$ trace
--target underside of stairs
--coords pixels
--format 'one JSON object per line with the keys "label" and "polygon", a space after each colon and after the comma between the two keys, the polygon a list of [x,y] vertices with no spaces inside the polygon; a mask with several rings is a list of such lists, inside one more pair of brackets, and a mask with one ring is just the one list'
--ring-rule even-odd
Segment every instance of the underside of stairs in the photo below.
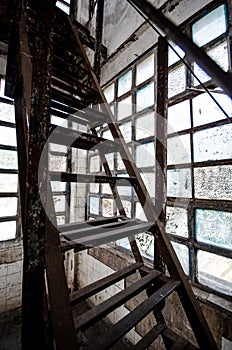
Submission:
{"label": "underside of stairs", "polygon": [[[39,2],[19,1],[15,10],[9,46],[6,93],[15,100],[20,180],[20,194],[24,240],[23,314],[22,344],[24,349],[69,349],[100,350],[109,349],[122,339],[148,315],[153,314],[154,324],[150,331],[136,344],[130,344],[129,349],[146,349],[160,337],[166,349],[217,349],[216,345],[199,305],[170,242],[163,223],[157,215],[154,205],[132,158],[87,57],[84,46],[94,49],[93,40],[85,29],[56,7],[53,1],[44,1]],[[68,183],[108,183],[112,191],[119,215],[114,217],[57,225],[51,186],[52,181]],[[125,237],[129,239],[135,262],[69,295],[65,274],[63,261],[64,253],[72,249],[76,253],[94,247],[113,242]],[[105,174],[78,174],[70,171],[62,172],[58,169],[49,170],[49,148],[51,144],[58,146],[67,146],[68,150],[77,149],[97,152],[100,156]],[[174,332],[171,325],[167,325],[163,312],[165,301],[172,293],[176,293],[187,317],[196,341],[197,346],[190,343],[184,329],[181,335]],[[145,297],[133,310],[90,341],[83,341],[85,332],[118,308],[143,292]],[[136,243],[136,234],[145,232],[155,236],[157,250],[167,268],[168,273],[157,266],[154,270],[146,266]],[[73,319],[71,310],[90,298],[130,276],[137,276],[133,283],[100,304],[95,306]],[[127,216],[117,189],[118,179],[121,186],[130,184],[134,189],[147,217],[147,222]],[[125,177],[112,176],[105,154],[119,151],[124,162],[127,173]],[[99,136],[96,128],[107,123],[114,140],[107,140]],[[68,121],[67,126],[58,126],[51,123],[51,115]],[[88,127],[88,133],[78,131],[77,125],[84,125]],[[102,55],[106,53],[102,46]]]}

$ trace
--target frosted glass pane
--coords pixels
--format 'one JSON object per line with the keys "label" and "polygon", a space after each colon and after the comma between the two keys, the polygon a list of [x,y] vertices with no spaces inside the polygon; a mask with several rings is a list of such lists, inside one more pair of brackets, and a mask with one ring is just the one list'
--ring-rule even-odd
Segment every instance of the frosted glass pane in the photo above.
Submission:
{"label": "frosted glass pane", "polygon": [[66,183],[64,182],[55,181],[51,181],[51,187],[53,192],[61,192],[66,190]]}
{"label": "frosted glass pane", "polygon": [[114,201],[112,199],[108,199],[104,198],[102,200],[102,216],[106,217],[110,217],[114,215]]}
{"label": "frosted glass pane", "polygon": [[191,189],[191,173],[190,169],[176,169],[172,170],[168,170],[167,173],[167,195],[171,197],[183,197],[187,198],[191,197],[192,194]]}
{"label": "frosted glass pane", "polygon": [[[111,154],[106,154],[105,157],[108,163],[110,170],[113,170],[114,168],[114,153],[109,153]],[[101,170],[104,170],[104,167],[102,167],[103,169]]]}
{"label": "frosted glass pane", "polygon": [[7,222],[1,222],[0,225],[0,241],[11,240],[9,239],[14,239],[16,234],[16,222],[14,221],[11,221]]}
{"label": "frosted glass pane", "polygon": [[232,150],[231,146],[232,136],[232,123],[221,126],[215,127],[210,129],[204,130],[198,132],[193,135],[194,147],[194,162],[203,161],[223,159],[230,159],[232,156]]}
{"label": "frosted glass pane", "polygon": [[136,162],[137,166],[141,168],[144,167],[150,167],[155,165],[155,147],[154,143],[145,143],[147,144],[138,145],[136,148]]}
{"label": "frosted glass pane", "polygon": [[0,150],[0,168],[5,169],[16,169],[18,168],[17,157],[17,153],[16,151]]}
{"label": "frosted glass pane", "polygon": [[104,89],[104,93],[107,101],[109,103],[113,101],[114,99],[114,83],[108,86],[108,87]]}
{"label": "frosted glass pane", "polygon": [[137,105],[136,106],[137,111],[140,111],[145,108],[149,107],[153,105],[155,101],[154,90],[154,83],[152,83],[148,85],[137,91],[136,96]]}
{"label": "frosted glass pane", "polygon": [[155,113],[153,112],[146,114],[135,119],[135,126],[136,140],[149,137],[149,136],[153,136],[155,132]]}
{"label": "frosted glass pane", "polygon": [[53,196],[54,203],[55,209],[56,212],[60,212],[65,211],[65,196]]}
{"label": "frosted glass pane", "polygon": [[0,198],[0,217],[9,216],[15,216],[17,212],[17,198],[15,197],[8,197],[4,198]]}
{"label": "frosted glass pane", "polygon": [[151,197],[155,197],[155,173],[141,173],[141,175],[147,189],[148,190]]}
{"label": "frosted glass pane", "polygon": [[132,97],[130,96],[126,98],[119,102],[118,103],[118,115],[117,113],[118,120],[120,120],[129,116],[132,114]]}
{"label": "frosted glass pane", "polygon": [[120,96],[124,94],[130,90],[132,86],[132,71],[130,70],[118,80],[118,96]]}
{"label": "frosted glass pane", "polygon": [[170,71],[168,77],[168,96],[169,98],[180,93],[185,90],[186,85],[185,72],[185,66],[182,64],[177,67],[171,70]]}
{"label": "frosted glass pane", "polygon": [[185,55],[185,53],[179,46],[172,42],[170,42],[172,46],[175,49],[173,50],[170,46],[168,52],[168,66],[169,66],[179,61],[180,59],[174,51],[174,50],[177,52],[182,59]]}
{"label": "frosted glass pane", "polygon": [[16,174],[0,174],[0,192],[17,192],[18,179],[18,175]]}
{"label": "frosted glass pane", "polygon": [[195,215],[196,225],[196,234],[197,240],[204,243],[218,246],[223,247],[228,249],[232,249],[232,213],[228,212],[213,210],[200,209],[196,209]]}
{"label": "frosted glass pane", "polygon": [[50,153],[49,160],[49,170],[54,171],[58,171],[65,172],[66,170],[66,165],[67,167],[66,161],[66,157],[62,156],[52,155]]}
{"label": "frosted glass pane", "polygon": [[90,163],[90,172],[99,172],[100,170],[100,157],[98,155],[90,157],[89,161]]}
{"label": "frosted glass pane", "polygon": [[90,205],[89,210],[90,214],[97,215],[99,215],[99,198],[95,197],[90,197]]}
{"label": "frosted glass pane", "polygon": [[191,163],[190,140],[190,136],[189,134],[181,136],[173,137],[167,139],[167,163],[168,165],[175,164]]}
{"label": "frosted glass pane", "polygon": [[225,5],[221,5],[193,24],[192,29],[192,33],[193,41],[199,46],[201,46],[207,43],[216,38],[220,35],[225,32],[227,27],[226,24],[226,14]]}
{"label": "frosted glass pane", "polygon": [[0,143],[3,145],[7,145],[16,146],[16,130],[13,128],[11,128],[0,126]]}
{"label": "frosted glass pane", "polygon": [[127,122],[129,123],[125,123],[120,125],[120,129],[126,143],[130,142],[132,139],[132,126],[131,122]]}
{"label": "frosted glass pane", "polygon": [[152,55],[145,59],[144,61],[137,65],[136,70],[136,85],[137,85],[143,82],[149,78],[154,75],[154,54],[152,54]]}
{"label": "frosted glass pane", "polygon": [[112,192],[109,184],[102,184],[102,193],[107,194],[112,194]]}
{"label": "frosted glass pane", "polygon": [[194,171],[195,195],[196,198],[217,199],[221,200],[225,199],[228,200],[232,200],[232,166],[219,166],[203,168],[195,168]]}
{"label": "frosted glass pane", "polygon": [[187,210],[183,208],[173,207],[168,207],[167,205],[166,212],[166,231],[170,234],[188,238],[188,225],[187,214]]}
{"label": "frosted glass pane", "polygon": [[[193,118],[194,126],[202,125],[208,123],[227,118],[226,117],[224,113],[223,113],[211,98],[208,94],[204,93],[204,94],[200,95],[193,99],[192,104],[193,102]],[[222,107],[229,116],[232,117],[232,101],[228,96],[220,94],[221,93],[212,93],[214,97]]]}
{"label": "frosted glass pane", "polygon": [[15,123],[15,119],[14,106],[9,104],[0,102],[0,120],[4,121],[9,122]]}
{"label": "frosted glass pane", "polygon": [[178,131],[191,128],[190,113],[190,104],[188,100],[174,105],[168,108],[168,133],[172,133]]}
{"label": "frosted glass pane", "polygon": [[189,275],[189,252],[188,247],[182,244],[177,243],[175,242],[171,242],[179,260],[185,273],[185,274]]}
{"label": "frosted glass pane", "polygon": [[214,254],[207,252],[203,251],[199,251],[197,255],[198,261],[197,265],[198,267],[198,278],[199,282],[205,285],[223,293],[230,295],[232,295],[232,259],[231,259]]}
{"label": "frosted glass pane", "polygon": [[65,218],[65,216],[63,215],[59,216],[56,217],[57,221],[57,225],[59,226],[60,225],[64,225],[66,221]]}
{"label": "frosted glass pane", "polygon": [[89,189],[91,193],[98,193],[99,191],[99,184],[92,183],[89,185]]}

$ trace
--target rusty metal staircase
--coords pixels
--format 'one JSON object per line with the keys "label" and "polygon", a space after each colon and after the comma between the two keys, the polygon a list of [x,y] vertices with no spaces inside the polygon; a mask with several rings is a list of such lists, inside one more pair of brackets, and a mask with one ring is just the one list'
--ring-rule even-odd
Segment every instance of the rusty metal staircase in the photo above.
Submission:
{"label": "rusty metal staircase", "polygon": [[[170,242],[163,223],[157,216],[155,208],[138,170],[135,165],[90,64],[83,46],[83,39],[87,45],[88,40],[70,17],[55,10],[54,5],[41,0],[41,11],[31,1],[27,11],[18,11],[18,20],[13,27],[13,34],[18,29],[17,57],[19,70],[13,84],[12,76],[8,73],[8,95],[15,98],[19,152],[20,188],[24,237],[24,249],[23,340],[23,348],[27,349],[33,343],[34,348],[41,348],[41,342],[38,338],[39,331],[43,332],[43,322],[47,323],[40,313],[40,306],[44,307],[49,319],[47,337],[52,340],[47,347],[59,349],[109,349],[150,313],[154,314],[156,321],[153,328],[135,345],[130,345],[132,349],[146,349],[161,335],[166,349],[217,349],[216,345],[197,301]],[[86,182],[109,183],[119,211],[119,216],[110,218],[102,218],[81,223],[70,223],[57,227],[55,220],[55,213],[50,182],[59,180],[66,182]],[[63,252],[72,249],[77,252],[87,248],[118,240],[123,237],[129,237],[135,263],[69,295],[64,271]],[[43,181],[38,185],[38,172],[40,157],[48,138],[52,143],[88,150],[94,147],[98,148],[106,176],[81,175],[68,172],[49,171],[46,162],[42,170]],[[83,332],[142,291],[146,291],[146,299],[112,327],[98,337],[84,344],[76,336],[77,331]],[[187,316],[198,345],[192,345],[186,338],[176,334],[166,323],[162,312],[165,300],[172,292],[176,292]],[[81,315],[73,322],[71,307],[83,301],[123,279],[136,273],[140,273],[140,278],[128,287],[104,302]],[[167,267],[169,276],[156,269],[150,269],[145,266],[134,236],[141,232],[149,232],[154,235],[158,249]],[[117,188],[118,179],[122,186],[122,180],[129,181],[134,188],[147,218],[146,222],[133,218],[127,218]],[[107,146],[104,150],[120,152],[128,174],[125,178],[117,178],[112,175],[104,153],[100,150],[102,144]],[[91,133],[82,133],[73,129],[50,125],[50,105],[52,114],[79,124],[89,125]],[[96,127],[106,122],[115,141],[105,140],[97,135]],[[15,38],[10,43],[8,72],[15,59],[12,51]],[[47,299],[43,293],[37,293],[45,285],[44,270],[48,289]],[[43,51],[34,45],[37,35],[43,42]],[[88,108],[92,102],[101,104],[101,110]],[[45,198],[42,204],[40,196],[42,185]],[[53,25],[55,34],[53,43],[50,35]],[[43,19],[43,5],[47,12]],[[53,54],[53,68],[49,60]],[[34,332],[36,321],[39,328]],[[57,16],[53,24],[54,12]],[[70,137],[73,141],[70,146]]]}

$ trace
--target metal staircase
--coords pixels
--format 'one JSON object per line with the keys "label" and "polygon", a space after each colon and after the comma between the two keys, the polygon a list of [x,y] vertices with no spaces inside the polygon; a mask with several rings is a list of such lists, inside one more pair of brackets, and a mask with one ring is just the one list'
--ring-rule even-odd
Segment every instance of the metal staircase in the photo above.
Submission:
{"label": "metal staircase", "polygon": [[[136,167],[87,57],[83,45],[92,46],[87,32],[70,18],[55,7],[53,2],[42,1],[39,5],[29,1],[27,9],[18,6],[12,32],[9,50],[7,86],[9,96],[15,98],[19,155],[20,189],[24,238],[23,341],[23,349],[32,348],[81,349],[109,349],[150,313],[154,314],[156,321],[153,328],[131,349],[147,349],[160,335],[167,349],[217,349],[216,345],[197,301],[170,242],[163,223],[159,218],[139,172]],[[55,212],[50,181],[59,181],[69,183],[109,183],[119,212],[117,217],[90,220],[82,223],[68,223],[58,227],[55,221]],[[63,253],[71,249],[76,252],[117,240],[128,236],[134,257],[135,263],[120,270],[69,295],[65,275],[63,260]],[[58,169],[49,173],[47,163],[43,166],[41,182],[38,186],[38,171],[41,154],[48,139],[53,143],[79,149],[89,150],[93,147],[99,150],[102,163],[105,171],[105,175],[87,175],[62,172]],[[84,344],[76,336],[76,332],[83,332],[142,291],[146,291],[147,298],[124,318],[96,338]],[[192,345],[187,338],[178,335],[168,326],[162,313],[165,299],[173,292],[177,292],[199,346]],[[139,272],[141,278],[122,291],[73,320],[71,308],[99,292],[132,275]],[[159,252],[166,264],[169,276],[156,269],[150,269],[145,266],[134,236],[141,232],[148,232],[154,235]],[[129,181],[134,188],[147,218],[146,222],[126,216],[117,188],[118,179],[121,186]],[[105,145],[104,151],[120,153],[129,177],[119,178],[112,175],[104,153],[101,149],[101,144]],[[50,124],[50,108],[51,114],[71,121],[76,124],[89,125],[91,133],[82,133],[74,129],[61,127],[57,128]],[[115,141],[105,140],[97,135],[96,127],[106,122]],[[101,110],[91,109],[91,104],[101,104]],[[45,198],[42,203],[40,197],[42,185]],[[44,294],[45,288],[44,270],[46,273],[47,295]],[[38,39],[43,43],[43,50],[39,45]],[[51,34],[54,27],[54,36],[52,41]]]}

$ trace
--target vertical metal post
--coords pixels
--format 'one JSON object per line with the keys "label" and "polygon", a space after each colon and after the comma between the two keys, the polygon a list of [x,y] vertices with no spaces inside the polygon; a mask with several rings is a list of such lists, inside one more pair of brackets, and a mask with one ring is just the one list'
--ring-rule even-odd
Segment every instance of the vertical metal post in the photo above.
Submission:
{"label": "vertical metal post", "polygon": [[101,64],[101,52],[102,40],[103,26],[104,6],[104,0],[98,0],[97,4],[96,21],[95,47],[94,64],[94,70],[97,77],[100,82]]}
{"label": "vertical metal post", "polygon": [[76,20],[77,19],[78,3],[77,5],[78,0],[71,0],[70,3],[70,16],[72,20]]}

